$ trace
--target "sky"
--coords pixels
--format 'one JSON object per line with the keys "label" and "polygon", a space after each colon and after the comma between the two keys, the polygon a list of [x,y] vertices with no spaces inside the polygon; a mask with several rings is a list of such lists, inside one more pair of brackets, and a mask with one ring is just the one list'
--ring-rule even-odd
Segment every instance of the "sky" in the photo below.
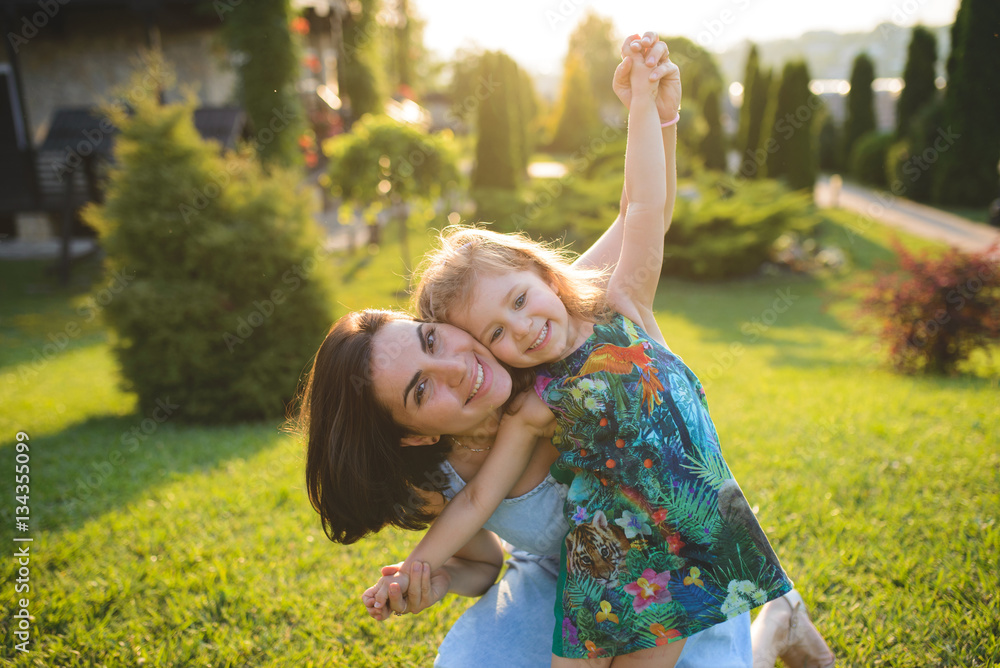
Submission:
{"label": "sky", "polygon": [[663,34],[679,34],[687,36],[711,51],[720,52],[747,39],[757,42],[796,36],[811,30],[831,30],[837,32],[867,32],[884,21],[907,27],[917,23],[934,26],[952,23],[960,0],[837,0],[830,2],[811,0],[701,0],[680,2],[664,0],[512,0],[485,2],[446,0],[409,0],[412,8],[427,21],[424,37],[425,44],[443,58],[450,58],[457,48],[475,44],[487,49],[503,50],[523,66],[537,73],[544,74],[560,71],[570,33],[589,8],[612,20],[623,39],[628,34],[653,30]]}

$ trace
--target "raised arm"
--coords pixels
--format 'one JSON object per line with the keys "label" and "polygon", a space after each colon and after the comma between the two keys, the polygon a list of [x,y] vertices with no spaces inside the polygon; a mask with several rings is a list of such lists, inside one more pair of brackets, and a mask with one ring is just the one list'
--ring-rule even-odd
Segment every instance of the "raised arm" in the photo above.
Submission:
{"label": "raised arm", "polygon": [[[668,59],[669,52],[665,43],[661,42],[655,32],[646,32],[641,38],[639,46],[634,48],[635,40],[639,39],[638,34],[627,37],[621,48],[623,60],[615,71],[612,86],[627,110],[631,94],[630,76],[632,59],[627,56],[637,49],[642,49],[647,65],[656,64],[650,75],[651,81],[656,81],[658,85],[656,103],[662,122],[674,117],[678,103],[674,83],[670,75],[677,69]],[[623,184],[618,215],[602,236],[573,263],[586,268],[615,268],[620,257],[624,231],[624,219],[629,201]],[[670,128],[663,128],[661,133],[666,156],[671,156],[675,132]],[[669,228],[673,205],[672,197],[669,203],[669,210],[665,210],[665,231]],[[668,170],[666,187],[670,190],[669,177],[674,170]]]}
{"label": "raised arm", "polygon": [[[666,172],[667,164],[655,98],[657,85],[649,81],[649,69],[645,64],[640,53],[633,52],[629,56],[632,60],[630,77],[631,95],[625,165],[625,183],[628,200],[621,256],[609,282],[609,300],[616,309],[642,323],[652,319],[652,305],[662,265],[663,239],[665,233],[664,214],[668,196],[667,178]],[[675,139],[675,126],[670,126],[671,133]]]}

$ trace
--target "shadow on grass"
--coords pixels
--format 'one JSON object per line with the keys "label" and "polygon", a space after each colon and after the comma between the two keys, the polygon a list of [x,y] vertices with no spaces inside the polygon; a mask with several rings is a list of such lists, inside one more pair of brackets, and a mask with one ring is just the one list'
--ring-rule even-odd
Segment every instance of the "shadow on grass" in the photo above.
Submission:
{"label": "shadow on grass", "polygon": [[157,488],[193,474],[207,473],[224,465],[229,460],[252,457],[283,439],[275,422],[214,427],[173,424],[169,416],[158,422],[156,417],[164,417],[168,407],[153,417],[136,414],[122,417],[96,416],[70,426],[55,434],[37,437],[31,441],[32,471],[33,526],[52,531],[75,529],[89,520],[156,494]]}
{"label": "shadow on grass", "polygon": [[75,262],[69,286],[62,286],[58,281],[50,261],[31,260],[0,263],[0,374],[31,374],[31,369],[67,351],[105,340],[106,335],[100,323],[99,310],[103,307],[95,301],[74,307],[73,303],[91,292],[102,276],[100,260],[94,255]]}
{"label": "shadow on grass", "polygon": [[738,343],[745,345],[772,344],[775,334],[780,331],[806,327],[841,332],[848,331],[841,322],[825,310],[826,286],[821,280],[809,276],[790,275],[773,277],[756,277],[725,282],[698,283],[666,278],[661,282],[655,305],[655,310],[679,315],[709,334],[711,341]]}

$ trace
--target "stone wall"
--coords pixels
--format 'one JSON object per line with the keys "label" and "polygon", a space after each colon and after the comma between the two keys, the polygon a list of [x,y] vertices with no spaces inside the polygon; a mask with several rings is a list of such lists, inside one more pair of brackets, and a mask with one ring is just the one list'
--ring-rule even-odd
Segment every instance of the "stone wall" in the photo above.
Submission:
{"label": "stone wall", "polygon": [[[141,18],[131,11],[77,12],[58,23],[43,27],[27,44],[21,45],[19,55],[25,89],[23,93],[30,119],[31,135],[36,146],[43,140],[56,107],[94,106],[112,97],[114,89],[127,83],[132,72],[143,66],[139,55],[146,47],[146,33]],[[227,64],[228,54],[221,42],[218,27],[180,22],[173,24],[160,25],[160,37],[164,56],[175,72],[179,83],[193,86],[202,104],[208,106],[235,104],[236,74]]]}

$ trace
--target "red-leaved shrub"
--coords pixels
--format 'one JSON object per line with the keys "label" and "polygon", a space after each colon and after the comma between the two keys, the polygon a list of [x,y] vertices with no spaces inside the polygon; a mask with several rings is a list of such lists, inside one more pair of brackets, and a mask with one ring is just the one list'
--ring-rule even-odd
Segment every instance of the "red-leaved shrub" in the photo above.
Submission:
{"label": "red-leaved shrub", "polygon": [[880,338],[888,346],[890,361],[896,369],[909,373],[923,372],[945,374],[955,373],[958,363],[967,359],[974,349],[987,347],[1000,339],[1000,267],[996,244],[983,253],[968,254],[953,248],[939,256],[909,253],[898,241],[893,243],[899,262],[899,268],[878,270],[875,282],[863,299],[863,311],[880,319]]}

